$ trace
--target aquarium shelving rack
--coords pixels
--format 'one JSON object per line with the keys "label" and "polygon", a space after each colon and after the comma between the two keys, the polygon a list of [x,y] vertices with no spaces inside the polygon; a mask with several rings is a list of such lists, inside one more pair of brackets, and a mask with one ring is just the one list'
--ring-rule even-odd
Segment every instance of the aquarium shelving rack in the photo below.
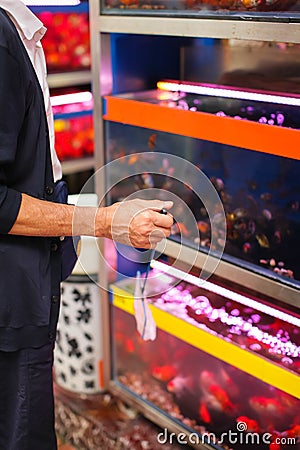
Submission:
{"label": "aquarium shelving rack", "polygon": [[124,16],[111,16],[102,14],[94,17],[95,25],[101,33],[113,33],[144,34],[176,36],[218,38],[223,39],[237,39],[282,42],[298,43],[300,39],[299,24],[290,22],[283,23],[265,22],[250,20],[230,20],[214,19],[166,17]]}
{"label": "aquarium shelving rack", "polygon": [[[280,42],[300,43],[300,24],[295,22],[279,22],[247,20],[226,20],[189,17],[167,16],[148,16],[129,14],[111,15],[101,12],[100,0],[89,0],[92,62],[92,77],[94,101],[95,145],[95,171],[105,164],[104,120],[114,120],[126,123],[138,115],[141,122],[140,108],[143,109],[142,119],[145,120],[145,111],[149,110],[148,119],[155,121],[155,117],[151,117],[153,105],[131,103],[128,111],[129,103],[111,96],[112,86],[107,75],[111,68],[110,34],[117,33],[127,34],[227,39],[237,39],[251,41]],[[110,306],[107,268],[104,256],[101,260],[99,278],[102,289],[102,304],[104,355],[104,380],[107,387],[130,404],[134,405],[148,418],[161,426],[165,426],[176,432],[187,431],[184,427],[144,401],[112,378],[111,367],[110,324]],[[192,112],[190,117],[193,122],[198,116],[222,125],[226,137],[226,127],[235,126],[252,130],[252,145],[244,143],[241,147],[271,152],[269,140],[270,136],[279,154],[299,159],[299,150],[300,131],[284,129],[275,131],[276,137],[270,127],[260,128],[264,137],[265,149],[260,147],[254,134],[259,124],[234,121],[236,119],[209,117],[206,113]],[[253,274],[246,270],[222,261],[215,272],[226,279],[236,279],[241,276],[246,287],[253,287],[253,280],[262,292],[295,307],[299,306],[299,290],[288,283],[280,284],[259,274]],[[295,375],[280,367],[276,367],[276,381],[272,375],[275,365],[259,356],[251,354],[245,350],[239,349],[232,344],[230,348],[235,356],[230,362],[236,365],[240,350],[247,361],[247,368],[251,374],[257,364],[261,370],[267,373],[265,380],[271,384],[278,385],[286,392],[287,386],[295,385]],[[158,327],[172,334],[175,330],[179,338],[186,341],[191,338],[189,342],[196,347],[202,338],[212,339],[207,333],[201,331],[201,338],[196,327],[181,321],[179,326],[176,318],[151,306]],[[195,261],[195,266],[202,268],[207,255],[168,240],[163,252],[172,258],[177,258],[179,254],[182,262]],[[124,292],[115,291],[114,306],[133,314],[132,293],[124,300]],[[96,189],[98,196],[102,199],[105,193],[105,181],[103,177],[96,179]],[[292,143],[289,150],[286,145],[280,147],[279,142],[286,138]],[[219,346],[226,345],[220,338],[213,336]],[[156,112],[171,114],[162,107],[157,107]],[[172,114],[181,116],[181,112],[173,110]],[[106,111],[103,107],[103,98],[106,97]],[[254,356],[255,364],[251,368],[251,361]],[[293,395],[300,396],[292,387]],[[212,448],[203,443],[201,448]],[[148,122],[143,126],[152,128]],[[219,352],[217,357],[225,358]]]}
{"label": "aquarium shelving rack", "polygon": [[[47,81],[51,92],[52,89],[69,88],[78,86],[91,85],[91,70],[87,70],[86,69],[73,71],[63,70],[47,74]],[[63,175],[71,175],[82,171],[94,169],[95,162],[93,157],[74,159],[66,161],[62,161],[62,169]],[[46,10],[51,12],[51,13],[63,11],[72,12],[72,6],[66,6],[62,3],[58,1],[55,6],[50,6],[39,4],[39,2],[34,6],[30,6],[30,9],[36,14],[40,13]],[[80,4],[80,12],[84,11],[88,12],[88,3]],[[74,11],[78,11],[78,6],[74,10]]]}
{"label": "aquarium shelving rack", "polygon": [[52,73],[48,74],[47,78],[48,82],[50,88],[54,89],[55,88],[69,87],[81,85],[86,85],[91,83],[91,70],[80,70],[82,71],[70,72]]}

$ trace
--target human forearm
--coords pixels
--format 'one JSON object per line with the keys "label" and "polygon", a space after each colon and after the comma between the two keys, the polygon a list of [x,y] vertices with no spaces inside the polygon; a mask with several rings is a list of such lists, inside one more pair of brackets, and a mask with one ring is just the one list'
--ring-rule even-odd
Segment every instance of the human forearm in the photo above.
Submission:
{"label": "human forearm", "polygon": [[21,204],[17,218],[9,233],[14,235],[35,236],[60,236],[83,235],[109,238],[122,243],[136,247],[147,248],[154,247],[162,239],[169,236],[173,220],[171,215],[162,215],[158,212],[163,208],[171,208],[173,203],[157,200],[143,200],[137,199],[116,203],[110,206],[101,208],[77,206],[48,202],[22,194]]}
{"label": "human forearm", "polygon": [[[86,207],[76,207],[72,205],[68,205],[49,202],[41,200],[22,194],[22,200],[19,212],[16,221],[10,231],[10,234],[30,236],[58,236],[85,235],[94,236],[95,234],[103,236],[107,235],[105,220],[105,212],[104,208]],[[95,229],[95,219],[97,215],[97,226]]]}

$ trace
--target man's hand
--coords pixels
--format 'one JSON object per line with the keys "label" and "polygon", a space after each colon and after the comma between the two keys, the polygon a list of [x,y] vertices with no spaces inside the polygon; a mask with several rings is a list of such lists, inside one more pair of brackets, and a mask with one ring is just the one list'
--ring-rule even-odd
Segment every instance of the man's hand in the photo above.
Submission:
{"label": "man's hand", "polygon": [[106,229],[109,237],[117,242],[139,248],[154,248],[158,242],[170,235],[173,218],[171,214],[161,214],[160,211],[164,208],[168,210],[173,206],[173,202],[169,201],[135,199],[116,203],[106,208]]}
{"label": "man's hand", "polygon": [[110,206],[97,208],[54,203],[41,200],[22,194],[22,202],[16,222],[10,230],[10,234],[29,236],[84,236],[106,237],[121,243],[139,248],[155,248],[156,244],[164,238],[169,236],[173,222],[172,214],[161,214],[160,212],[163,208],[168,210],[173,206],[173,202],[169,201],[135,199],[116,203]]}

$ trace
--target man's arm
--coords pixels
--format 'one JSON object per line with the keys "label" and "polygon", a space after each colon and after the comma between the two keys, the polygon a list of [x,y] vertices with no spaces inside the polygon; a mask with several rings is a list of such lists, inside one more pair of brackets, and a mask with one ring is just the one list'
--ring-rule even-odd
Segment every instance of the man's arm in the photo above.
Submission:
{"label": "man's arm", "polygon": [[9,234],[29,236],[59,236],[82,235],[101,237],[106,237],[122,243],[136,247],[147,248],[154,246],[162,239],[169,236],[173,220],[171,215],[163,215],[158,212],[163,208],[168,209],[172,208],[172,202],[156,200],[142,200],[138,199],[122,202],[106,207],[95,208],[54,203],[41,200],[22,194],[22,201],[16,221],[10,230]]}

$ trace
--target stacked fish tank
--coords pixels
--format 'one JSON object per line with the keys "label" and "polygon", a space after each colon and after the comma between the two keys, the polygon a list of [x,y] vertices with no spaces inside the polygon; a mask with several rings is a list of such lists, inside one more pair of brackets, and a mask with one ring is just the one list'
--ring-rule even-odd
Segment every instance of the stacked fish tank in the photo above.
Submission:
{"label": "stacked fish tank", "polygon": [[[180,426],[181,436],[179,440],[173,437],[173,443],[184,443],[192,447],[242,450],[246,448],[257,449],[297,449],[299,444],[299,317],[279,310],[261,302],[253,293],[238,293],[238,287],[233,285],[230,289],[215,280],[199,285],[199,277],[191,275],[186,280],[186,274],[173,268],[164,262],[155,261],[150,280],[149,289],[151,311],[157,327],[156,338],[152,341],[145,341],[136,331],[133,302],[134,282],[120,282],[114,286],[113,339],[115,343],[116,382],[135,397],[143,399],[147,406],[163,412]],[[168,443],[170,438],[165,429],[157,438],[159,443]],[[165,422],[161,418],[160,425]]]}
{"label": "stacked fish tank", "polygon": [[[94,152],[93,113],[93,102],[90,83],[91,79],[90,72],[91,65],[90,44],[89,13],[89,6],[88,1],[74,2],[58,2],[35,2],[36,6],[30,7],[34,13],[42,22],[47,30],[42,40],[46,60],[49,86],[54,116],[55,144],[57,154],[61,162],[69,161],[74,159],[91,158]],[[70,165],[67,171],[72,173],[73,169]],[[62,170],[66,171],[66,165]]]}
{"label": "stacked fish tank", "polygon": [[[173,226],[171,239],[203,252],[224,250],[223,259],[253,271],[295,286],[299,287],[300,271],[298,250],[300,246],[300,210],[299,197],[300,189],[299,176],[300,164],[298,151],[300,118],[299,108],[300,96],[277,95],[273,93],[245,92],[226,86],[188,84],[167,81],[157,83],[161,89],[131,94],[124,94],[107,98],[106,133],[108,144],[108,161],[123,157],[119,177],[125,179],[114,186],[110,193],[111,201],[116,201],[138,190],[156,188],[176,196],[172,213],[177,222]],[[211,218],[197,191],[197,173],[180,183],[180,174],[174,156],[190,162],[204,173],[217,192],[225,212],[226,222],[226,237],[222,228],[212,245]],[[147,173],[146,167],[159,159],[156,173]],[[192,214],[189,219],[179,199],[183,200]],[[219,205],[214,205],[212,213],[218,221]],[[130,171],[134,164],[137,174],[130,178]],[[140,113],[142,127],[132,126],[139,121]],[[250,99],[234,98],[246,96]],[[196,93],[186,93],[185,89]]]}
{"label": "stacked fish tank", "polygon": [[[178,432],[174,442],[192,447],[241,450],[249,447],[257,450],[298,448],[300,432],[300,385],[299,381],[300,333],[299,299],[300,273],[299,255],[300,241],[300,169],[299,152],[300,136],[299,95],[222,85],[161,80],[153,90],[106,96],[104,113],[107,161],[114,162],[106,174],[109,202],[119,201],[129,196],[153,190],[165,200],[172,195],[174,223],[169,242],[190,250],[194,254],[220,258],[220,268],[211,277],[201,278],[196,264],[181,261],[166,251],[152,261],[148,276],[148,263],[137,261],[130,275],[137,271],[146,272],[148,277],[145,295],[156,326],[156,334],[154,340],[145,340],[137,328],[135,303],[138,277],[128,277],[126,270],[112,286],[112,323],[114,387],[118,392],[125,392],[147,415],[152,409],[158,414],[159,422]],[[198,173],[204,174],[220,201],[211,205],[199,192]],[[186,177],[185,162],[190,163],[197,171]],[[160,443],[169,442],[170,436],[164,431],[157,438]],[[233,277],[227,277],[225,266],[233,268]],[[121,273],[125,263],[121,254],[118,268]],[[245,281],[249,272],[252,276],[250,284]],[[263,287],[267,285],[273,287],[268,293]],[[183,164],[176,166],[177,157]],[[224,219],[225,226],[217,226]]]}
{"label": "stacked fish tank", "polygon": [[77,91],[52,96],[51,99],[54,117],[55,143],[57,155],[61,161],[65,161],[75,159],[92,157],[94,152],[93,108],[93,100],[92,93],[88,91]]}
{"label": "stacked fish tank", "polygon": [[90,46],[89,21],[88,2],[84,1],[77,5],[67,6],[57,4],[52,6],[38,6],[32,7],[33,11],[42,22],[47,29],[47,33],[43,39],[43,46],[47,59],[47,68],[50,73],[58,73],[68,71],[76,71],[89,70],[91,65]]}
{"label": "stacked fish tank", "polygon": [[169,14],[184,16],[186,15],[201,18],[244,18],[251,20],[264,20],[269,19],[278,21],[283,21],[289,19],[299,19],[300,5],[299,0],[102,0],[102,13],[107,14],[130,14],[130,13],[147,15],[160,15]]}

